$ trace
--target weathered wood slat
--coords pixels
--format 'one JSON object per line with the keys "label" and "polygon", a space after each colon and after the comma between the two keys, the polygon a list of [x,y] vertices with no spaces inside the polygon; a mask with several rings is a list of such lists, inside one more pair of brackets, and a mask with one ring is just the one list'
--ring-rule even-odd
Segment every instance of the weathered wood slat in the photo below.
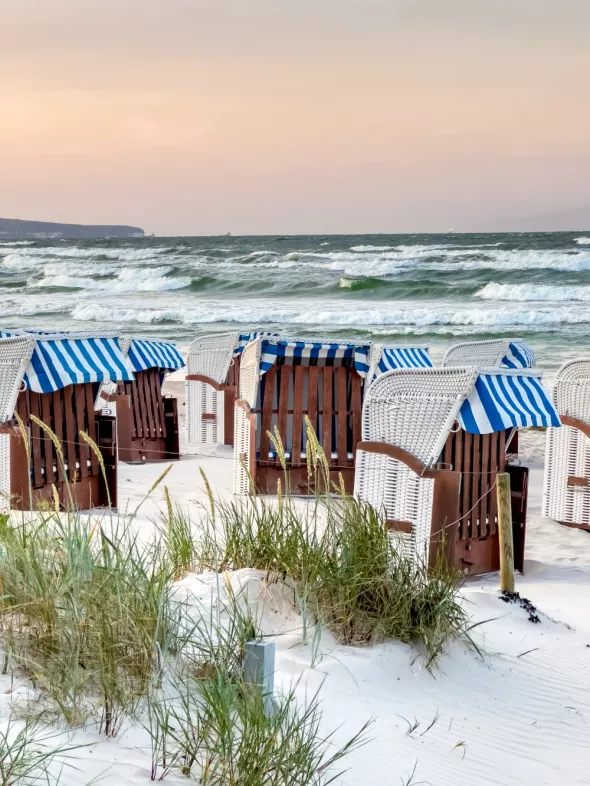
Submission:
{"label": "weathered wood slat", "polygon": [[132,439],[137,439],[140,429],[137,419],[137,410],[134,402],[135,396],[133,383],[126,383],[122,385],[121,393],[130,397],[131,421],[131,435]]}
{"label": "weathered wood slat", "polygon": [[319,368],[311,366],[308,370],[308,399],[307,406],[308,418],[316,435],[319,435],[318,416],[318,382]]}
{"label": "weathered wood slat", "polygon": [[159,426],[160,436],[165,439],[167,436],[167,429],[160,378],[159,371],[155,368],[153,373],[151,375],[151,384],[154,400],[157,405],[156,410],[158,419],[160,424]]}
{"label": "weathered wood slat", "polygon": [[472,459],[473,477],[469,506],[471,511],[470,516],[470,523],[472,536],[476,537],[480,534],[479,521],[479,508],[478,501],[481,495],[482,479],[481,470],[482,448],[482,435],[473,435],[472,450],[473,461]]}
{"label": "weathered wood slat", "polygon": [[487,522],[489,507],[489,493],[490,483],[494,481],[490,476],[490,434],[482,435],[481,472],[482,470],[480,495],[482,498],[480,504],[479,516],[480,520],[480,535],[484,538],[488,533],[488,522]]}
{"label": "weathered wood slat", "polygon": [[[43,462],[41,440],[41,432],[40,428],[35,422],[31,421],[30,425],[31,441],[31,450],[33,465],[33,486],[40,486],[44,484],[43,466]],[[34,415],[37,419],[42,419],[42,415],[40,403],[40,395],[30,390],[29,398],[31,415]]]}
{"label": "weathered wood slat", "polygon": [[138,425],[141,429],[137,435],[145,439],[150,439],[150,432],[147,419],[147,405],[142,384],[136,383],[133,387],[135,395],[134,398],[134,404],[137,410],[138,416]]}
{"label": "weathered wood slat", "polygon": [[138,379],[137,381],[143,391],[145,403],[146,403],[146,415],[148,430],[150,438],[154,439],[158,436],[154,416],[154,402],[151,391],[147,372],[143,372],[137,375]]}
{"label": "weathered wood slat", "polygon": [[264,382],[264,395],[261,404],[262,408],[261,423],[260,446],[260,461],[267,461],[269,457],[270,439],[268,435],[272,427],[272,423],[273,405],[275,390],[277,370],[275,365],[265,373]]}
{"label": "weathered wood slat", "polygon": [[76,425],[73,396],[73,386],[70,385],[63,389],[66,442],[67,447],[66,451],[68,468],[68,474],[70,482],[76,481],[76,448],[75,444],[76,434]]}
{"label": "weathered wood slat", "polygon": [[336,409],[337,447],[338,465],[343,468],[347,463],[347,379],[348,373],[346,368],[341,367],[335,369],[336,375]]}
{"label": "weathered wood slat", "polygon": [[[54,484],[56,480],[56,473],[54,469],[57,458],[52,440],[47,431],[43,431],[43,451],[44,457],[45,475],[47,482]],[[52,396],[48,394],[40,396],[41,402],[42,422],[54,431],[53,425],[52,410],[51,404],[52,402]]]}
{"label": "weathered wood slat", "polygon": [[[97,442],[97,433],[94,408],[94,400],[92,384],[88,383],[85,387],[86,402],[87,432],[89,436],[96,445]],[[94,451],[90,448],[89,450],[91,466],[91,473],[94,475],[99,473],[99,466],[98,459]]]}
{"label": "weathered wood slat", "polygon": [[454,469],[454,460],[453,451],[455,444],[455,440],[453,439],[453,435],[450,435],[445,444],[442,460],[444,464]]}
{"label": "weathered wood slat", "polygon": [[322,421],[322,447],[328,462],[331,463],[332,443],[333,399],[333,367],[325,366],[322,371],[323,382]]}
{"label": "weathered wood slat", "polygon": [[[278,429],[279,435],[284,450],[289,450],[290,446],[288,443],[288,414],[289,396],[291,389],[292,375],[293,367],[284,365],[279,368],[280,379],[279,384],[279,398]],[[280,467],[280,459],[278,453],[276,459],[276,464]]]}
{"label": "weathered wood slat", "polygon": [[80,468],[80,474],[82,478],[86,478],[90,474],[88,464],[89,454],[90,450],[88,445],[80,439],[79,432],[86,430],[85,406],[85,393],[83,385],[74,385],[74,396],[76,416],[76,436],[75,440]]}
{"label": "weathered wood slat", "polygon": [[[499,470],[498,465],[498,434],[494,433],[490,435],[490,482],[495,484],[496,476]],[[497,530],[497,493],[495,487],[488,496],[489,504],[488,527],[488,535],[494,535]]]}
{"label": "weathered wood slat", "polygon": [[303,443],[303,436],[302,431],[303,427],[304,385],[306,368],[302,366],[296,366],[294,370],[293,401],[292,442],[291,450],[292,454],[292,465],[299,466],[302,462],[302,452],[301,447]]}
{"label": "weathered wood slat", "polygon": [[464,433],[461,429],[457,431],[454,437],[454,467],[455,471],[461,472],[463,468],[463,441]]}
{"label": "weathered wood slat", "polygon": [[64,419],[63,396],[63,391],[59,390],[52,393],[53,401],[54,425],[54,431],[62,450],[63,458],[57,457],[57,474],[59,482],[63,482],[65,478],[63,466],[63,461],[65,461],[66,451],[66,446],[64,443]]}
{"label": "weathered wood slat", "polygon": [[362,394],[361,389],[362,381],[359,375],[353,372],[351,375],[351,406],[352,443],[351,450],[353,457],[354,464],[357,446],[362,438]]}
{"label": "weathered wood slat", "polygon": [[464,432],[463,437],[463,452],[462,465],[464,473],[462,480],[461,521],[461,528],[462,536],[465,540],[470,537],[470,523],[469,512],[471,496],[471,489],[474,479],[472,472],[473,468],[472,457],[472,448],[473,436],[468,432]]}

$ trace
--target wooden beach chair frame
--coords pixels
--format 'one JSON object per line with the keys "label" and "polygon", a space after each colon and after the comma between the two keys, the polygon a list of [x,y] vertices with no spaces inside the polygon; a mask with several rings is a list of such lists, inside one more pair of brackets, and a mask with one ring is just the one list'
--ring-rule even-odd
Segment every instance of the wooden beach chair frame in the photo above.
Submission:
{"label": "wooden beach chair frame", "polygon": [[[346,490],[352,492],[354,482],[356,447],[361,438],[361,416],[363,395],[374,375],[381,372],[378,367],[386,352],[395,350],[378,345],[362,346],[366,354],[365,377],[361,375],[352,358],[335,358],[330,361],[312,361],[304,356],[296,360],[283,358],[261,375],[260,367],[263,339],[259,338],[247,345],[241,356],[239,397],[235,405],[234,488],[236,494],[250,493],[252,482],[259,493],[276,493],[278,482],[285,483],[285,475],[280,456],[268,433],[277,431],[284,449],[291,492],[297,494],[311,492],[307,452],[308,443],[305,421],[309,418],[328,463],[330,483],[338,485],[342,481]],[[311,339],[273,339],[266,344],[297,343],[353,347],[349,342],[318,342]],[[395,349],[407,352],[421,351],[420,362],[430,362],[425,347],[404,347]],[[388,363],[395,362],[392,355],[385,359]]]}
{"label": "wooden beach chair frame", "polygon": [[[23,379],[35,348],[35,338],[31,335],[17,335],[0,340],[0,413],[2,420],[0,427],[0,508],[6,511],[10,509],[27,510],[43,501],[54,506],[56,490],[61,506],[83,510],[117,504],[117,458],[115,418],[95,412],[96,382],[72,384],[49,393],[37,393],[24,387]],[[96,454],[79,435],[80,430],[86,432],[101,451],[106,478],[106,483]],[[62,457],[48,433],[31,419],[32,414],[49,427],[59,442]],[[15,410],[23,423],[25,435],[14,415]],[[90,334],[76,334],[76,338],[95,338]]]}
{"label": "wooden beach chair frame", "polygon": [[[434,565],[439,549],[443,547],[451,564],[463,573],[476,574],[497,570],[499,566],[499,546],[497,530],[497,505],[493,485],[497,472],[507,471],[511,476],[511,485],[515,564],[518,570],[523,571],[528,489],[528,468],[506,464],[505,430],[487,434],[472,434],[460,428],[457,421],[463,403],[470,394],[482,370],[472,366],[392,371],[379,377],[368,390],[363,406],[363,439],[358,447],[355,496],[386,513],[389,528],[406,552]],[[485,369],[486,374],[528,375],[532,372],[498,369]]]}
{"label": "wooden beach chair frame", "polygon": [[[151,461],[176,460],[180,459],[179,436],[178,402],[175,397],[163,394],[162,389],[165,373],[159,368],[154,367],[143,370],[134,370],[134,381],[105,385],[101,391],[102,409],[117,418],[117,425],[119,460],[128,463],[145,463]],[[133,338],[121,337],[120,341],[123,352],[127,358]],[[155,343],[175,345],[171,342],[159,341]]]}

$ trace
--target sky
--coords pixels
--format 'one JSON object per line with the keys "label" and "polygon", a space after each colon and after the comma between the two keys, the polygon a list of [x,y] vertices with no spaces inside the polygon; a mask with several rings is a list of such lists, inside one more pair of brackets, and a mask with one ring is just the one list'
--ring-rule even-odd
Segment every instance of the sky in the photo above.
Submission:
{"label": "sky", "polygon": [[590,229],[590,2],[584,0],[175,0],[0,0],[0,217],[80,223],[117,223],[137,225],[158,235],[344,233]]}

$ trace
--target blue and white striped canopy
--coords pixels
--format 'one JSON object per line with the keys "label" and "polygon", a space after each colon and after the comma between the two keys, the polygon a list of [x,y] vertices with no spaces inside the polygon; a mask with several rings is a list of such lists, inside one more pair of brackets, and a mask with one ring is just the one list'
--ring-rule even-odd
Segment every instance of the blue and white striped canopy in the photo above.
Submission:
{"label": "blue and white striped canopy", "polygon": [[375,371],[375,378],[388,371],[403,368],[434,367],[426,347],[384,347],[382,354]]}
{"label": "blue and white striped canopy", "polygon": [[300,365],[304,360],[306,365],[329,366],[354,366],[361,377],[366,377],[369,369],[368,359],[369,347],[350,344],[286,340],[263,340],[261,350],[260,373],[264,374],[277,362],[278,358],[293,359],[293,365]]}
{"label": "blue and white striped canopy", "polygon": [[535,365],[535,356],[532,348],[522,341],[511,341],[509,344],[509,350],[502,360],[501,365],[506,368],[512,369],[527,368],[533,368]]}
{"label": "blue and white striped canopy", "polygon": [[24,382],[27,388],[38,393],[54,392],[71,384],[94,382],[129,381],[134,379],[119,345],[118,339],[110,337],[76,338],[72,337],[64,338],[46,339],[39,336],[36,340],[33,354],[24,375]]}
{"label": "blue and white striped canopy", "polygon": [[152,341],[148,340],[132,339],[129,348],[128,357],[134,372],[138,372],[153,368],[172,371],[184,367],[185,363],[176,346],[174,343],[165,341]]}
{"label": "blue and white striped canopy", "polygon": [[121,349],[118,336],[114,333],[93,336],[86,333],[51,331],[16,330],[0,332],[2,338],[20,335],[31,335],[35,340],[35,347],[23,378],[26,388],[38,393],[50,393],[73,384],[92,382],[133,381],[134,377],[128,362]]}
{"label": "blue and white striped canopy", "polygon": [[549,392],[541,385],[541,373],[528,371],[507,371],[486,369],[477,378],[470,394],[462,404],[458,419],[463,429],[471,434],[485,434],[502,431],[510,427],[553,426],[560,426],[561,422]]}

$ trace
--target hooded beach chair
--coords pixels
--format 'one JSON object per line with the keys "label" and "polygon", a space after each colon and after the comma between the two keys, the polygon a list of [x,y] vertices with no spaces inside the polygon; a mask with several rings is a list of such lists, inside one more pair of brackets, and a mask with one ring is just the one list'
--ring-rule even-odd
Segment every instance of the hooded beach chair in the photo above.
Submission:
{"label": "hooded beach chair", "polygon": [[[61,505],[84,509],[116,503],[117,450],[115,421],[112,417],[95,412],[95,402],[100,385],[104,383],[133,380],[133,375],[123,354],[116,334],[106,334],[15,331],[12,336],[0,339],[0,412],[3,422],[0,439],[0,483],[3,508],[28,509],[43,500],[53,504],[57,493]],[[96,452],[79,435],[84,431],[100,449],[106,476],[106,485]],[[52,430],[59,445],[55,445],[51,435],[36,423],[32,415]],[[21,420],[26,436],[26,441],[14,414],[15,410]]]}
{"label": "hooded beach chair", "polygon": [[548,393],[542,386],[540,373],[529,370],[482,369],[469,366],[393,371],[382,375],[368,388],[362,412],[362,441],[358,447],[354,495],[386,514],[389,529],[395,533],[406,553],[432,564],[442,542],[452,564],[464,573],[482,573],[499,569],[499,555],[495,477],[498,472],[510,472],[516,567],[523,570],[528,471],[525,467],[506,465],[506,435],[510,430],[531,426],[559,426],[559,418]]}
{"label": "hooded beach chair", "polygon": [[553,390],[553,400],[561,418],[562,428],[551,428],[547,430],[543,498],[543,515],[565,525],[590,530],[590,358],[582,358],[565,363],[557,373]]}
{"label": "hooded beach chair", "polygon": [[475,364],[481,367],[501,367],[510,369],[531,368],[535,367],[535,358],[533,350],[520,338],[511,338],[507,339],[496,339],[473,342],[465,342],[457,344],[450,348],[443,357],[442,366],[455,366]]}
{"label": "hooded beach chair", "polygon": [[101,408],[117,417],[119,457],[122,462],[143,462],[153,460],[179,459],[179,431],[177,399],[171,396],[163,396],[162,386],[167,373],[184,367],[185,363],[175,344],[168,341],[130,338],[126,336],[121,338],[121,345],[134,376],[131,381],[122,381],[115,385],[104,386],[101,392]]}
{"label": "hooded beach chair", "polygon": [[278,481],[285,482],[282,458],[268,434],[276,432],[284,449],[291,489],[294,493],[309,492],[307,457],[308,436],[305,421],[308,417],[328,462],[331,482],[339,483],[341,475],[346,489],[353,489],[356,446],[361,437],[361,408],[365,389],[371,380],[391,367],[424,367],[433,365],[425,347],[385,348],[378,345],[360,345],[344,342],[319,342],[308,339],[281,339],[260,337],[248,344],[242,353],[240,365],[239,399],[235,406],[234,491],[238,494],[249,494],[251,477],[257,490],[263,493],[276,493]]}
{"label": "hooded beach chair", "polygon": [[250,341],[260,336],[271,337],[277,334],[256,332],[241,334],[237,332],[219,334],[205,334],[194,340],[190,346],[187,358],[187,372],[185,387],[187,450],[198,449],[204,446],[229,445],[234,445],[234,405],[238,394],[240,362],[241,353]]}

